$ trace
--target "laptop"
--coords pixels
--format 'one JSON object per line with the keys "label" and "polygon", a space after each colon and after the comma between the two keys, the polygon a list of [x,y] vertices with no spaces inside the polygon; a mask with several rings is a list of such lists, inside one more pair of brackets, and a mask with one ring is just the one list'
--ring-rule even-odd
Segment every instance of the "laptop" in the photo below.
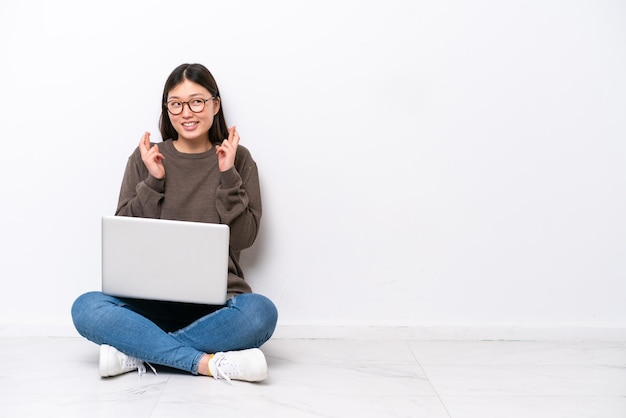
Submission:
{"label": "laptop", "polygon": [[215,305],[225,305],[227,291],[230,229],[227,225],[206,223],[120,216],[103,216],[102,221],[102,292],[109,295],[121,297]]}

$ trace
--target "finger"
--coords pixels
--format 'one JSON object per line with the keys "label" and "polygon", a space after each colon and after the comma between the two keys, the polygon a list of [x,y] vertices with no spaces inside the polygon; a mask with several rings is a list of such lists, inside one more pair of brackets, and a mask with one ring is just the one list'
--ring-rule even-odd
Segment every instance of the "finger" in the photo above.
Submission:
{"label": "finger", "polygon": [[150,149],[146,155],[146,159],[151,161],[155,161],[157,162],[163,160],[164,158],[163,154],[159,152],[159,150],[157,144]]}
{"label": "finger", "polygon": [[142,136],[139,143],[140,152],[143,154],[150,149],[150,141],[149,136],[150,138],[150,134],[149,132],[145,132]]}
{"label": "finger", "polygon": [[234,146],[232,147],[236,148],[239,142],[239,135],[236,129],[235,125],[231,126],[233,127],[228,128],[229,135],[228,140],[228,144]]}
{"label": "finger", "polygon": [[225,138],[221,143],[221,144],[216,146],[217,151],[226,151],[230,146],[232,142],[231,136],[229,133],[229,138]]}
{"label": "finger", "polygon": [[235,136],[233,138],[233,143],[232,141],[233,148],[237,149],[237,147],[239,144],[239,138],[240,140],[239,134],[235,132]]}
{"label": "finger", "polygon": [[240,137],[237,131],[235,129],[233,132],[233,140],[231,141],[231,145],[236,149],[239,143],[240,139]]}
{"label": "finger", "polygon": [[160,161],[164,160],[164,156],[160,153],[159,153],[154,156],[156,162],[162,162]]}
{"label": "finger", "polygon": [[138,146],[141,153],[143,155],[145,154],[147,150],[145,146],[145,143],[143,135],[141,139],[139,142]]}
{"label": "finger", "polygon": [[235,126],[232,126],[228,128],[228,141],[232,143],[234,133],[236,128]]}
{"label": "finger", "polygon": [[156,162],[157,161],[165,160],[163,155],[159,150],[159,149],[158,145],[155,144],[153,148],[155,148],[156,155],[155,153]]}

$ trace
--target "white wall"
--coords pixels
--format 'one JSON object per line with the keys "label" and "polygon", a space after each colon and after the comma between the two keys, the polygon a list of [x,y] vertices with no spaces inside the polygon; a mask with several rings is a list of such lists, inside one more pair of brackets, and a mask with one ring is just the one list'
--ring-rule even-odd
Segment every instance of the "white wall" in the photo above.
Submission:
{"label": "white wall", "polygon": [[168,73],[181,62],[201,62],[210,68],[220,84],[228,123],[236,124],[260,168],[264,200],[264,222],[257,244],[243,256],[247,275],[255,290],[271,297],[279,305],[281,329],[297,333],[337,326],[353,327],[384,326],[465,330],[519,326],[626,330],[626,237],[624,180],[626,175],[626,6],[621,1],[300,1],[113,1],[97,3],[62,0],[0,3],[1,152],[0,265],[0,334],[73,334],[69,312],[74,297],[100,286],[100,216],[113,213],[126,159],[146,129],[158,138],[159,96]]}

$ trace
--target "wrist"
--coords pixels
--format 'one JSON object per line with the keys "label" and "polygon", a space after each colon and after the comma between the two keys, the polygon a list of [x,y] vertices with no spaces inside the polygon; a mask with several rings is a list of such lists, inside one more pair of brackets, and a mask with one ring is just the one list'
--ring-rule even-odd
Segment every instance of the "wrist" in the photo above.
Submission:
{"label": "wrist", "polygon": [[149,174],[145,181],[145,184],[150,188],[156,191],[161,193],[164,191],[165,187],[165,177],[159,178],[155,177],[151,174]]}

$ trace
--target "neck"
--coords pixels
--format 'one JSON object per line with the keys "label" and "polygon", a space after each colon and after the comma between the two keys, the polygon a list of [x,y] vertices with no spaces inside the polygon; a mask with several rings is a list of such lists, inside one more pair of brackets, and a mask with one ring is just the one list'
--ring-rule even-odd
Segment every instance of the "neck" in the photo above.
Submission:
{"label": "neck", "polygon": [[174,147],[180,152],[192,154],[199,153],[203,153],[207,151],[212,148],[211,142],[207,139],[199,139],[195,141],[191,141],[183,138],[178,139],[173,141]]}

